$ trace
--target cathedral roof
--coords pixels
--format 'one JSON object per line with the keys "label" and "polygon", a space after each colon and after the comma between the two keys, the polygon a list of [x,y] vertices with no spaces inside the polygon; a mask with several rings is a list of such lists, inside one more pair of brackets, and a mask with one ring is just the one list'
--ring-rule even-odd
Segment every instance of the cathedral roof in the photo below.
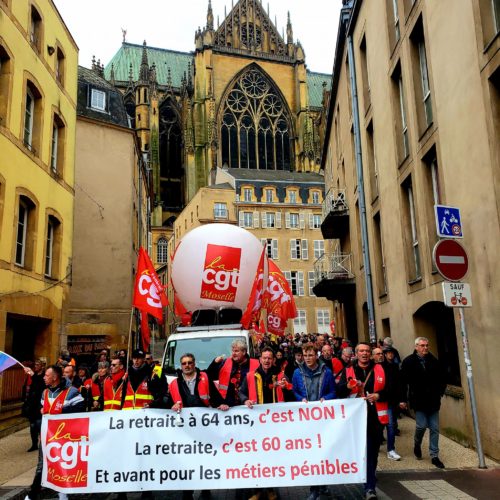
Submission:
{"label": "cathedral roof", "polygon": [[[168,70],[170,67],[172,84],[173,87],[180,87],[183,74],[188,71],[188,63],[193,63],[193,54],[189,53],[147,46],[147,50],[148,62],[150,66],[154,63],[156,67],[157,79],[159,85],[167,85]],[[140,45],[124,42],[118,51],[107,65],[104,71],[105,77],[109,80],[111,76],[111,68],[113,65],[114,73],[115,82],[128,82],[130,66],[132,63],[132,77],[134,81],[138,81],[143,49],[143,44]]]}
{"label": "cathedral roof", "polygon": [[227,168],[227,173],[232,176],[235,180],[242,181],[276,182],[299,183],[313,183],[324,184],[324,177],[318,173],[308,172],[294,172],[278,170],[248,169],[242,168]]}
{"label": "cathedral roof", "polygon": [[330,91],[331,87],[332,77],[330,74],[318,73],[312,72],[308,70],[307,73],[307,78],[309,98],[309,104],[311,108],[318,108],[322,107],[323,93],[323,83],[326,83],[326,90]]}

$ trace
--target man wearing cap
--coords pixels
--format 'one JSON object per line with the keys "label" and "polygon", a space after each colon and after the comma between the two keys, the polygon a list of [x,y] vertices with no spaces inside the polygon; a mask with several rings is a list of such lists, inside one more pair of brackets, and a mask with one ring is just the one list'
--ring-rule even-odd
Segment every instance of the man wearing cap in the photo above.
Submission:
{"label": "man wearing cap", "polygon": [[386,427],[387,431],[387,457],[391,460],[398,461],[402,457],[396,452],[395,445],[395,436],[399,435],[397,418],[399,414],[399,404],[402,399],[401,390],[401,376],[399,366],[395,361],[396,351],[393,347],[386,346],[382,349],[384,358],[382,365],[387,377],[391,382],[392,391],[389,397],[389,406],[388,408],[389,422]]}
{"label": "man wearing cap", "polygon": [[128,410],[146,408],[166,408],[168,397],[168,385],[165,376],[153,372],[152,367],[145,362],[145,353],[139,349],[135,349],[132,354],[132,364],[128,371],[125,383],[125,395],[122,410]]}

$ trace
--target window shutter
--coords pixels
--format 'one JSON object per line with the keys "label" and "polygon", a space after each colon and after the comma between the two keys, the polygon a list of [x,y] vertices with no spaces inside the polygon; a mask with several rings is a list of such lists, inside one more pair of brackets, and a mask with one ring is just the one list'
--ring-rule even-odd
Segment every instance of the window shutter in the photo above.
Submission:
{"label": "window shutter", "polygon": [[241,211],[239,213],[239,227],[243,227],[244,225],[244,213],[245,212]]}
{"label": "window shutter", "polygon": [[303,260],[307,260],[308,258],[308,241],[307,239],[303,239],[301,240],[302,254],[302,258]]}
{"label": "window shutter", "polygon": [[297,273],[298,277],[298,295],[300,296],[304,296],[304,282],[303,271],[300,271]]}
{"label": "window shutter", "polygon": [[266,247],[267,243],[267,239],[263,238],[260,239],[260,240],[263,247]]}
{"label": "window shutter", "polygon": [[299,225],[300,229],[305,229],[305,214],[302,212],[300,212],[299,217]]}
{"label": "window shutter", "polygon": [[285,228],[290,228],[290,214],[291,213],[287,212],[285,214]]}
{"label": "window shutter", "polygon": [[277,260],[278,258],[278,241],[277,239],[273,239],[272,242],[272,258],[273,260]]}
{"label": "window shutter", "polygon": [[291,272],[289,271],[283,271],[284,276],[288,283],[291,292],[292,289],[291,280]]}
{"label": "window shutter", "polygon": [[309,214],[309,228],[312,229],[314,228],[314,221],[313,214]]}
{"label": "window shutter", "polygon": [[313,271],[308,271],[308,277],[309,291],[309,295],[313,297],[315,296],[313,290],[315,283],[315,272]]}
{"label": "window shutter", "polygon": [[253,227],[255,228],[259,228],[259,214],[258,212],[254,212],[253,215]]}
{"label": "window shutter", "polygon": [[290,251],[291,259],[297,259],[297,252],[296,241],[295,239],[291,239],[290,242]]}
{"label": "window shutter", "polygon": [[266,213],[262,213],[261,218],[261,227],[263,228],[267,228],[267,218]]}
{"label": "window shutter", "polygon": [[281,228],[281,212],[276,212],[275,215],[275,227],[277,228]]}

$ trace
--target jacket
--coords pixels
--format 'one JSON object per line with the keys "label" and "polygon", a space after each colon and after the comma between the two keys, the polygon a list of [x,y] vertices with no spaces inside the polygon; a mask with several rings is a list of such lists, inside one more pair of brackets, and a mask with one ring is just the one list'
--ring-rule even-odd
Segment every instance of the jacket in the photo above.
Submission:
{"label": "jacket", "polygon": [[446,374],[441,363],[430,353],[425,356],[422,361],[416,352],[403,359],[401,370],[403,386],[403,394],[407,394],[410,407],[416,411],[420,411],[432,413],[440,410],[441,400],[446,388]]}
{"label": "jacket", "polygon": [[196,379],[194,395],[191,394],[182,374],[181,370],[177,370],[177,378],[170,383],[169,390],[169,394],[168,409],[180,400],[183,407],[219,407],[223,402],[223,400],[213,383],[208,378],[207,373],[200,371],[197,367],[196,372]]}
{"label": "jacket", "polygon": [[[298,367],[295,371],[292,379],[293,391],[297,401],[301,401],[305,399],[309,401],[313,401],[322,399],[331,400],[336,398],[336,394],[335,383],[332,371],[321,362],[315,370],[310,370],[305,363]],[[310,389],[311,384],[318,384],[316,387],[317,398],[315,398]]]}
{"label": "jacket", "polygon": [[47,387],[43,392],[41,400],[42,412],[44,414],[55,414],[68,413],[85,412],[85,403],[83,398],[77,389],[71,386],[66,388],[66,382],[64,379],[57,387]]}

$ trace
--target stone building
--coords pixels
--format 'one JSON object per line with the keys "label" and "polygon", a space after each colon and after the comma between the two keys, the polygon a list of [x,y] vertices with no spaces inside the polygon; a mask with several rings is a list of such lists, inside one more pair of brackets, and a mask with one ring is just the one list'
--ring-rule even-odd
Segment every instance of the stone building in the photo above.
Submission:
{"label": "stone building", "polygon": [[[342,304],[351,339],[391,336],[402,355],[411,354],[416,336],[429,337],[432,351],[447,365],[448,386],[441,411],[441,429],[453,438],[475,445],[467,380],[470,372],[464,361],[459,314],[443,304],[442,279],[432,261],[433,248],[438,239],[433,205],[460,207],[464,236],[462,242],[469,254],[469,271],[465,280],[472,288],[473,307],[465,311],[484,451],[497,459],[500,455],[500,395],[494,388],[500,375],[497,359],[500,349],[497,327],[500,317],[498,305],[500,270],[495,258],[499,242],[500,74],[500,14],[497,2],[477,0],[458,2],[451,0],[406,0],[368,1],[345,1],[339,30],[322,161],[327,191],[321,229],[336,250],[317,261],[315,293]],[[366,217],[366,240],[363,236],[363,213]],[[351,86],[355,76],[356,92]]]}
{"label": "stone building", "polygon": [[[141,245],[146,247],[149,228],[149,175],[139,151],[136,135],[129,120],[121,93],[103,78],[103,68],[95,62],[91,70],[79,66],[76,133],[75,174],[76,187],[75,194],[73,265],[71,293],[66,307],[65,324],[66,344],[72,355],[83,361],[93,362],[93,356],[103,348],[111,346],[115,349],[127,346],[131,315],[132,294],[138,250]],[[132,325],[135,331],[135,321]]]}
{"label": "stone building", "polygon": [[[51,0],[40,0],[35,3],[27,0],[1,0],[0,8],[0,349],[23,361],[42,356],[53,362],[59,350],[62,329],[61,319],[71,280],[74,196],[74,166],[77,64],[78,48]],[[6,373],[4,380],[5,389],[14,390],[17,386]],[[0,397],[4,403],[14,396],[20,396],[20,390],[17,394],[3,392]],[[16,375],[21,385],[23,379]]]}

